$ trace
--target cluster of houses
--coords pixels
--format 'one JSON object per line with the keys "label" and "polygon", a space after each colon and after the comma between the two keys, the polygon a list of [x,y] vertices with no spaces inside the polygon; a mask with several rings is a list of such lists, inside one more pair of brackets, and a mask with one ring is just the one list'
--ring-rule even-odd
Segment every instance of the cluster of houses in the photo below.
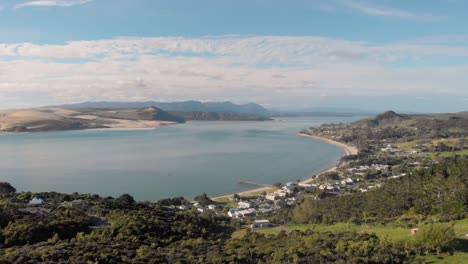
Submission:
{"label": "cluster of houses", "polygon": [[391,144],[387,144],[386,146],[380,149],[383,152],[389,154],[399,154],[410,155],[419,153],[419,151],[413,149],[407,150],[402,149],[397,146],[392,146]]}
{"label": "cluster of houses", "polygon": [[291,196],[298,190],[297,186],[299,186],[297,184],[290,182],[283,186],[279,189],[271,193],[267,193],[265,196],[266,201],[267,200],[274,201]]}
{"label": "cluster of houses", "polygon": [[[43,199],[39,197],[35,197],[28,202],[26,207],[24,208],[19,209],[20,211],[32,214],[41,215],[45,215],[51,212],[53,210],[49,208],[46,208],[47,202]],[[79,207],[83,205],[83,200],[74,200],[72,201],[67,201],[63,202],[58,206],[65,208],[75,208]]]}
{"label": "cluster of houses", "polygon": [[237,208],[230,208],[227,213],[229,217],[241,219],[248,218],[254,218],[260,215],[267,215],[286,206],[292,206],[296,204],[296,197],[295,197],[299,190],[299,184],[293,183],[287,183],[277,190],[273,192],[270,192],[260,196],[248,198],[243,198],[245,199],[237,201]]}
{"label": "cluster of houses", "polygon": [[255,200],[240,200],[237,204],[237,208],[230,208],[227,213],[229,217],[241,219],[246,218],[250,218],[255,217],[259,214],[267,214],[272,212],[276,209],[280,209],[280,207],[268,202],[261,202],[259,198]]}
{"label": "cluster of houses", "polygon": [[380,171],[388,169],[391,166],[384,164],[386,165],[378,164],[374,164],[370,165],[363,165],[346,169],[347,172],[353,173],[357,175],[362,174],[367,171],[371,170],[375,170]]}

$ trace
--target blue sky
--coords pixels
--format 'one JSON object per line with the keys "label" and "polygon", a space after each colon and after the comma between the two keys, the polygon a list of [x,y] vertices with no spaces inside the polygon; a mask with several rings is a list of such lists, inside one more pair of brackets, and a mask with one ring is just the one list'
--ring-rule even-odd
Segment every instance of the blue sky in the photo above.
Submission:
{"label": "blue sky", "polygon": [[[17,108],[59,103],[100,100],[157,100],[164,101],[193,99],[204,100],[229,100],[241,103],[254,101],[270,107],[287,109],[323,106],[384,110],[392,108],[403,111],[457,111],[468,110],[468,45],[467,18],[468,1],[456,0],[290,0],[286,1],[266,0],[235,1],[215,0],[184,1],[136,0],[2,0],[0,4],[0,79],[0,94],[5,108]],[[371,103],[381,100],[380,104]]]}

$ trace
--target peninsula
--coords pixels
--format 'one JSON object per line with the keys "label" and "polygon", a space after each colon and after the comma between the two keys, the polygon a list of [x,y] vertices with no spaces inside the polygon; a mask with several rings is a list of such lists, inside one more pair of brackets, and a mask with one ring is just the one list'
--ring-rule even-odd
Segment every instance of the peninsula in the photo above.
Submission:
{"label": "peninsula", "polygon": [[74,110],[59,108],[44,108],[20,110],[4,110],[0,111],[0,132],[35,132],[89,129],[106,129],[110,128],[117,129],[132,129],[153,128],[162,125],[170,125],[184,122],[184,119],[173,115],[154,107],[137,109],[86,109]]}
{"label": "peninsula", "polygon": [[271,119],[257,114],[226,112],[181,111],[166,111],[153,106],[139,108],[58,108],[52,107],[31,109],[9,110],[0,110],[0,132],[36,132],[91,129],[149,129],[164,125],[171,125],[181,123],[188,121],[266,121]]}

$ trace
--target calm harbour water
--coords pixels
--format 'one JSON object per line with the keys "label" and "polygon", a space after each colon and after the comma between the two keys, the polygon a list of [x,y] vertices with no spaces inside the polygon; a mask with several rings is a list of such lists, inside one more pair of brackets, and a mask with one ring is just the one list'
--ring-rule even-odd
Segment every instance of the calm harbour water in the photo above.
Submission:
{"label": "calm harbour water", "polygon": [[296,136],[297,132],[308,127],[331,122],[349,122],[358,118],[278,118],[277,120],[264,122],[190,122],[180,125],[159,127],[153,130],[95,130],[18,134],[5,134],[0,136],[0,181],[8,181],[20,191],[40,192],[45,191],[95,193],[104,196],[117,196],[123,193],[129,193],[139,200],[156,200],[161,198],[179,196],[191,197],[205,192],[211,195],[217,195],[242,191],[253,187],[238,184],[241,180],[269,184],[303,179],[335,164],[345,152],[340,148],[317,140]]}

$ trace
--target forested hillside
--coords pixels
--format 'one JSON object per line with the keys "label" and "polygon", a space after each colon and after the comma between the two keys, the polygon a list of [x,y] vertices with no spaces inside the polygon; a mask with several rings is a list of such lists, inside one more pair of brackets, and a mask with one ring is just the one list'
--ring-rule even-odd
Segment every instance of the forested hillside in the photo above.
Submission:
{"label": "forested hillside", "polygon": [[437,221],[446,222],[468,218],[468,156],[443,159],[429,167],[411,170],[407,176],[388,180],[381,187],[373,191],[347,194],[333,199],[327,199],[320,201],[305,199],[303,203],[292,210],[291,220],[300,223],[321,223],[330,224],[338,222],[351,222],[359,224],[366,223],[387,223],[392,222],[407,228],[414,227],[420,222],[436,217]]}

